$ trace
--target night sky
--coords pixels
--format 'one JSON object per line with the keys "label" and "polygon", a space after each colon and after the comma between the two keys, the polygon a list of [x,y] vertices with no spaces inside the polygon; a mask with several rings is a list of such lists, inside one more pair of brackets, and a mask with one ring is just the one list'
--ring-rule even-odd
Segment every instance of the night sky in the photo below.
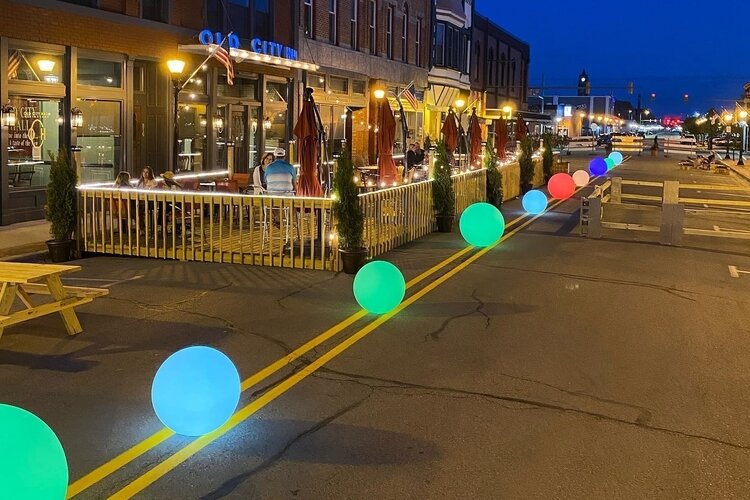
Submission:
{"label": "night sky", "polygon": [[[652,1],[634,0],[618,2],[583,0],[564,2],[557,0],[536,0],[532,3],[515,0],[475,0],[477,10],[531,46],[530,86],[539,86],[544,78],[544,86],[576,86],[578,73],[585,67],[593,85],[592,94],[610,94],[619,99],[630,99],[635,107],[638,92],[642,94],[644,106],[652,108],[658,115],[682,115],[705,111],[710,107],[734,107],[733,103],[742,93],[743,84],[750,81],[750,0],[656,0]],[[551,89],[545,89],[545,95],[575,93],[574,89]],[[629,81],[634,81],[635,91],[633,97],[627,94],[626,86]],[[684,93],[690,94],[688,105],[683,102]],[[650,96],[653,91],[658,95],[653,103]]]}

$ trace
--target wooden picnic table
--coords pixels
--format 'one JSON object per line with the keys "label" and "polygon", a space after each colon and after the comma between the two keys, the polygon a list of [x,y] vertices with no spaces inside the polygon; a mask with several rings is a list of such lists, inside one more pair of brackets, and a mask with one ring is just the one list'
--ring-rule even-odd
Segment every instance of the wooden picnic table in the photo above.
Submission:
{"label": "wooden picnic table", "polygon": [[[95,298],[109,294],[107,289],[64,286],[61,279],[62,274],[79,271],[81,266],[0,262],[0,338],[5,328],[38,317],[59,312],[69,335],[75,335],[82,332],[82,328],[75,312],[75,308],[93,301]],[[55,300],[34,306],[30,295],[49,295]],[[22,302],[25,308],[11,313],[16,297]]]}

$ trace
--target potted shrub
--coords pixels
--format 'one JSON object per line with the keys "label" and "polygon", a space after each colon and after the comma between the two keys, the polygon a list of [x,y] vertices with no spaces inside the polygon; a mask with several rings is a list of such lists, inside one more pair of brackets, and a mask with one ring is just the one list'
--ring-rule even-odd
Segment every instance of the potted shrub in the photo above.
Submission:
{"label": "potted shrub", "polygon": [[499,171],[497,166],[498,158],[494,148],[492,138],[487,140],[485,156],[486,180],[486,194],[487,202],[500,209],[503,200],[502,175]]}
{"label": "potted shrub", "polygon": [[543,143],[544,150],[542,156],[543,171],[544,175],[544,179],[545,185],[553,175],[553,164],[554,160],[553,149],[554,146],[551,134],[544,134]]}
{"label": "potted shrub", "polygon": [[451,166],[448,156],[447,148],[444,141],[440,140],[437,143],[434,167],[434,174],[432,186],[432,193],[433,205],[435,212],[438,231],[444,233],[451,232],[454,219],[455,209],[455,198],[451,176]]}
{"label": "potted shrub", "polygon": [[46,219],[51,223],[50,233],[53,239],[46,241],[52,262],[63,262],[70,260],[74,245],[72,237],[76,227],[77,202],[76,189],[77,177],[75,167],[66,151],[62,148],[55,158],[52,152],[48,152],[51,160],[49,178],[47,189]]}
{"label": "potted shrub", "polygon": [[351,155],[345,152],[338,160],[333,182],[335,197],[333,205],[333,212],[336,222],[339,245],[339,252],[342,259],[344,272],[348,274],[356,274],[366,261],[368,250],[363,243],[363,214],[358,195],[358,188],[354,181],[354,167]]}
{"label": "potted shrub", "polygon": [[533,188],[534,165],[533,156],[533,139],[527,135],[521,142],[521,152],[519,160],[520,172],[520,186],[522,194],[524,194]]}

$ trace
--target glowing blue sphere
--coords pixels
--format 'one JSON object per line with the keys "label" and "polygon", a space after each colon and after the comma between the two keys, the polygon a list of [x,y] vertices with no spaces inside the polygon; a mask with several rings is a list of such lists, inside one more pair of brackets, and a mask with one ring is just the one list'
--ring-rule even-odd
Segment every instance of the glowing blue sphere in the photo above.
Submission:
{"label": "glowing blue sphere", "polygon": [[600,157],[596,157],[590,161],[589,166],[589,170],[591,174],[597,176],[604,175],[607,171],[607,164],[605,160]]}
{"label": "glowing blue sphere", "polygon": [[240,396],[240,378],[236,367],[226,355],[215,349],[203,346],[193,346],[178,351],[165,360],[158,370],[153,381],[151,394],[152,404],[157,416],[164,425],[178,434],[189,436],[199,436],[215,430],[227,421],[236,409]]}
{"label": "glowing blue sphere", "polygon": [[543,213],[547,206],[548,201],[546,195],[542,191],[536,190],[530,190],[522,197],[522,205],[525,211],[531,214],[535,215]]}
{"label": "glowing blue sphere", "polygon": [[480,247],[486,247],[491,245],[498,241],[503,235],[505,228],[505,222],[502,214],[495,206],[488,203],[481,202],[472,204],[462,214],[459,223],[459,228],[462,235],[468,244]]}
{"label": "glowing blue sphere", "polygon": [[68,467],[64,450],[58,438],[48,425],[38,417],[24,409],[0,403],[0,499],[65,499],[68,486]]}
{"label": "glowing blue sphere", "polygon": [[395,265],[385,261],[372,261],[361,268],[356,275],[353,284],[353,291],[356,300],[361,307],[371,313],[378,314],[384,314],[396,308],[401,302],[405,294],[406,287],[403,275]]}
{"label": "glowing blue sphere", "polygon": [[609,154],[608,158],[612,159],[615,163],[616,166],[621,164],[623,162],[624,158],[622,154],[622,153],[616,151]]}

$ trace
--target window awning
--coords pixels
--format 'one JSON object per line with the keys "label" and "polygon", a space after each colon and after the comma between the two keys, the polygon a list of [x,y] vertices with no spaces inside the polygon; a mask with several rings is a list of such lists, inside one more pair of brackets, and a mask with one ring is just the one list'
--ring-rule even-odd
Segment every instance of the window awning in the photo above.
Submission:
{"label": "window awning", "polygon": [[[276,68],[299,69],[314,71],[319,70],[319,66],[315,64],[281,57],[268,55],[242,49],[236,49],[232,48],[229,52],[231,57],[236,63],[251,62],[271,66]],[[184,52],[207,56],[215,49],[216,44],[188,44],[186,45],[179,45],[178,50]]]}

